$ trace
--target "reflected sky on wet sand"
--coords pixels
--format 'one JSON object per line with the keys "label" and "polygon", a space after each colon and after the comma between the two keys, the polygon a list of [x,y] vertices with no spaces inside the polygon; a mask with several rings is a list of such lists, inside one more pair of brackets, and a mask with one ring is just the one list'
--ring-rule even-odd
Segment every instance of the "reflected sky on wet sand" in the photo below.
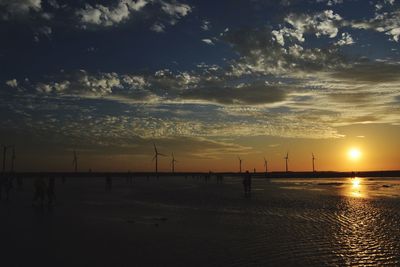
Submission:
{"label": "reflected sky on wet sand", "polygon": [[[359,266],[372,265],[377,266],[391,262],[393,265],[396,260],[399,245],[397,238],[399,231],[396,218],[399,214],[400,179],[396,178],[356,178],[330,179],[297,179],[271,180],[282,188],[290,191],[297,192],[297,201],[301,203],[303,198],[299,198],[300,192],[305,193],[311,199],[317,198],[320,202],[319,206],[324,207],[319,210],[310,211],[310,213],[319,218],[319,224],[311,223],[314,227],[323,228],[324,241],[329,243],[318,248],[320,253],[334,254],[335,261],[345,265]],[[299,230],[304,231],[311,235],[315,232],[310,225]],[[307,202],[308,210],[311,202]],[[320,259],[325,258],[321,254]]]}
{"label": "reflected sky on wet sand", "polygon": [[[57,180],[57,204],[51,213],[46,209],[34,212],[30,204],[32,200],[31,181],[26,181],[23,191],[16,193],[8,203],[0,202],[0,227],[4,244],[8,244],[5,262],[15,264],[3,266],[30,266],[31,261],[43,262],[43,266],[124,266],[133,262],[145,266],[371,266],[400,266],[400,227],[400,199],[399,195],[400,179],[364,178],[317,179],[253,179],[251,198],[244,198],[242,180],[238,177],[224,177],[223,184],[217,184],[214,178],[206,183],[200,178],[165,177],[158,179],[136,178],[132,185],[127,185],[125,179],[114,178],[112,192],[104,192],[104,177],[85,180],[70,179],[64,184]],[[31,226],[34,231],[17,231]],[[76,263],[77,258],[85,260],[81,265]],[[17,257],[22,250],[26,257]]]}
{"label": "reflected sky on wet sand", "polygon": [[272,179],[271,182],[278,184],[281,188],[297,190],[303,190],[322,191],[328,194],[338,194],[343,196],[361,198],[391,197],[400,197],[400,178],[366,178],[356,177],[352,178],[348,178],[306,179]]}

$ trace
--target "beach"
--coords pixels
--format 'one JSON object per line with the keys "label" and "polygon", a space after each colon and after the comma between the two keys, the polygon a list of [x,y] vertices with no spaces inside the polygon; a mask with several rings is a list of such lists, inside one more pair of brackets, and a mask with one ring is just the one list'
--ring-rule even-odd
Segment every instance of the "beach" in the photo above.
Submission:
{"label": "beach", "polygon": [[33,190],[33,179],[25,179],[22,190],[13,189],[7,202],[4,198],[0,203],[1,266],[294,266],[389,266],[400,265],[400,178],[372,178],[286,179],[253,179],[251,198],[244,198],[242,180],[238,177],[224,177],[223,183],[217,184],[215,177],[206,183],[202,177],[156,177],[135,177],[130,184],[123,178],[112,178],[112,191],[106,192],[105,177],[91,178],[67,178],[65,184],[57,177],[55,188],[56,200],[54,205],[32,206]]}

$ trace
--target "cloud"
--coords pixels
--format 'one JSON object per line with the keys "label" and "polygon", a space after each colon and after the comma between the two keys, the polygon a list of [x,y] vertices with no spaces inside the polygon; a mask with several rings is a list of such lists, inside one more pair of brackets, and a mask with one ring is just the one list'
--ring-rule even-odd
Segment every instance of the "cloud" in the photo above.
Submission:
{"label": "cloud", "polygon": [[153,24],[150,29],[151,30],[155,32],[160,33],[165,32],[165,25],[161,23],[157,22],[158,23]]}
{"label": "cloud", "polygon": [[349,33],[343,33],[342,32],[341,39],[336,42],[335,45],[341,46],[350,45],[351,45],[355,43],[352,37]]}
{"label": "cloud", "polygon": [[294,32],[289,28],[282,28],[283,32],[287,35],[295,38],[300,42],[304,41],[304,37],[303,37],[305,33],[314,34],[318,37],[323,36],[328,36],[329,38],[333,38],[337,36],[338,30],[339,22],[343,20],[339,14],[335,14],[333,10],[325,10],[325,11],[317,13],[313,15],[303,14],[289,14],[284,20],[293,27]]}
{"label": "cloud", "polygon": [[376,13],[375,17],[367,20],[352,21],[348,23],[352,27],[356,29],[373,30],[384,33],[387,35],[391,36],[391,40],[399,42],[400,38],[400,9],[392,9],[389,11],[380,13]]}
{"label": "cloud", "polygon": [[380,62],[361,62],[355,64],[350,67],[346,68],[338,69],[331,72],[331,76],[338,79],[343,79],[354,82],[359,82],[368,83],[372,85],[378,83],[387,83],[400,81],[400,65]]}
{"label": "cloud", "polygon": [[143,8],[148,4],[148,0],[140,0],[136,1],[132,0],[120,0],[116,5],[112,6],[106,6],[99,4],[94,5],[86,4],[85,8],[79,10],[75,12],[83,25],[97,25],[107,27],[113,26],[123,22],[124,21],[129,19],[135,11],[139,11]]}
{"label": "cloud", "polygon": [[45,37],[49,39],[52,33],[53,32],[51,27],[47,26],[43,26],[39,28],[38,28],[35,30],[34,39],[37,43],[43,35]]}
{"label": "cloud", "polygon": [[4,8],[5,12],[5,13],[1,14],[1,17],[6,20],[11,19],[15,17],[25,16],[29,14],[29,12],[34,11],[40,11],[42,7],[42,1],[40,0],[0,0],[0,8]]}
{"label": "cloud", "polygon": [[6,85],[10,87],[15,88],[18,86],[18,83],[16,79],[11,79],[13,80],[9,80],[5,82]]}
{"label": "cloud", "polygon": [[[140,19],[149,20],[153,20],[153,24],[150,28],[150,30],[160,33],[165,31],[166,25],[175,25],[178,21],[180,19],[188,15],[192,9],[189,5],[180,3],[176,1],[170,2],[159,0],[118,0],[116,4],[108,5],[97,4],[95,5],[86,4],[85,7],[80,9],[75,12],[79,19],[80,24],[83,29],[94,29],[112,27],[126,22],[132,19],[137,14]],[[142,16],[139,16],[139,12],[141,12]]]}
{"label": "cloud", "polygon": [[285,91],[278,86],[270,86],[263,83],[255,83],[248,85],[244,85],[240,87],[218,87],[214,86],[202,87],[186,90],[182,92],[181,97],[194,100],[199,99],[222,104],[233,105],[231,104],[240,105],[242,104],[249,105],[270,103],[282,101],[285,99]]}
{"label": "cloud", "polygon": [[331,6],[339,4],[343,4],[343,0],[317,0],[317,3],[325,3],[328,5],[326,6]]}
{"label": "cloud", "polygon": [[[279,79],[275,83],[265,81],[259,76],[257,82],[246,81],[246,76],[237,78],[229,76],[214,77],[212,73],[204,72],[200,74],[185,72],[174,73],[168,70],[161,70],[151,74],[141,75],[135,74],[101,73],[93,74],[83,71],[72,74],[63,73],[58,79],[34,84],[34,91],[25,91],[22,95],[15,90],[16,97],[1,98],[0,106],[6,103],[19,116],[14,125],[50,132],[58,131],[81,140],[91,137],[91,141],[112,146],[116,144],[127,145],[133,136],[144,138],[200,137],[205,138],[251,136],[274,136],[310,138],[337,138],[342,137],[334,127],[359,123],[379,122],[384,123],[395,123],[400,115],[393,107],[398,95],[399,77],[396,65],[382,62],[363,62],[346,68],[313,72],[294,81],[290,79]],[[368,77],[379,70],[387,76]],[[32,118],[43,118],[45,114],[51,116],[40,122]],[[207,69],[213,66],[202,66]],[[83,126],[85,131],[79,131]]]}
{"label": "cloud", "polygon": [[314,34],[316,37],[327,36],[330,38],[336,37],[341,26],[343,22],[343,18],[339,14],[335,14],[333,10],[326,10],[321,12],[318,12],[312,15],[301,13],[291,13],[285,16],[284,21],[290,26],[284,26],[277,30],[272,30],[272,34],[273,38],[276,42],[282,46],[285,46],[286,40],[290,42],[298,42],[302,43],[305,42],[305,34]]}
{"label": "cloud", "polygon": [[203,42],[209,45],[214,45],[214,43],[211,39],[205,38],[206,39],[202,39],[202,43]]}
{"label": "cloud", "polygon": [[61,6],[58,2],[57,0],[47,0],[47,3],[52,7],[56,9],[59,9]]}
{"label": "cloud", "polygon": [[176,18],[180,18],[185,16],[192,11],[191,7],[189,5],[180,3],[178,2],[169,3],[162,1],[161,0],[162,9],[164,12],[171,16]]}
{"label": "cloud", "polygon": [[36,90],[41,93],[53,93],[51,92],[57,93],[61,93],[65,92],[70,86],[72,84],[68,81],[64,81],[60,82],[53,82],[48,84],[42,83],[38,83],[36,86]]}
{"label": "cloud", "polygon": [[285,48],[275,41],[275,36],[269,28],[264,28],[260,29],[242,29],[235,31],[230,31],[223,36],[223,40],[232,45],[233,49],[239,53],[240,59],[231,62],[231,75],[239,76],[245,74],[257,73],[262,74],[283,75],[297,71],[319,71],[325,69],[332,69],[347,64],[345,57],[339,53],[338,49],[332,48],[304,48],[298,44],[294,44],[287,48]]}
{"label": "cloud", "polygon": [[211,22],[208,20],[203,20],[201,25],[201,29],[204,31],[206,31],[210,30],[211,26]]}

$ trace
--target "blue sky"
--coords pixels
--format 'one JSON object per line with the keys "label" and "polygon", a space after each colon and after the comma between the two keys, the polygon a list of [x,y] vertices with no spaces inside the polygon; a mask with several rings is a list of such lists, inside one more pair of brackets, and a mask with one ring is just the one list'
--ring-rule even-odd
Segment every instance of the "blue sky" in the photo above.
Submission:
{"label": "blue sky", "polygon": [[[125,161],[121,168],[128,168],[128,161],[147,162],[133,169],[150,169],[151,145],[154,141],[166,150],[175,150],[175,155],[196,159],[221,160],[238,155],[253,157],[268,153],[267,147],[281,146],[281,152],[275,152],[278,158],[285,154],[285,140],[334,140],[347,138],[342,127],[354,127],[366,125],[380,129],[380,125],[391,126],[395,132],[399,123],[400,47],[400,5],[398,0],[363,1],[359,0],[203,1],[138,0],[90,1],[31,0],[0,0],[0,111],[0,136],[3,144],[18,143],[23,157],[21,168],[34,169],[48,159],[61,154],[68,158],[74,148],[87,157],[87,166],[96,165],[96,157],[112,155],[115,160]],[[37,162],[31,159],[39,146],[43,151],[43,162]],[[260,148],[248,141],[263,137],[265,148]],[[68,169],[69,165],[60,163],[51,168]],[[186,169],[192,168],[190,164],[185,164]],[[62,156],[58,161],[67,162]]]}

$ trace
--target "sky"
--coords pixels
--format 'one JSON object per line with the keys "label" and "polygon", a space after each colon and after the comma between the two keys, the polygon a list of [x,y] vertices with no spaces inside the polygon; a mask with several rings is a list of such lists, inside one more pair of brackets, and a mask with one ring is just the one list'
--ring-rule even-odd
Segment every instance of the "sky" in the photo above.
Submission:
{"label": "sky", "polygon": [[[312,167],[312,153],[315,157],[316,169],[322,171],[400,170],[400,0],[278,0],[274,1],[264,0],[115,0],[111,1],[51,0],[0,0],[0,144],[15,145],[17,171],[73,171],[73,150],[78,153],[79,171],[154,171],[153,144],[166,156],[159,158],[159,170],[170,171],[171,153],[175,155],[177,171],[239,171],[239,156],[243,161],[243,170],[265,171],[264,157],[268,163],[268,172],[285,170],[285,155],[289,154],[289,171],[309,171]],[[349,158],[348,151],[354,147],[360,151],[360,159]],[[11,149],[7,153],[7,167],[11,164]]]}

